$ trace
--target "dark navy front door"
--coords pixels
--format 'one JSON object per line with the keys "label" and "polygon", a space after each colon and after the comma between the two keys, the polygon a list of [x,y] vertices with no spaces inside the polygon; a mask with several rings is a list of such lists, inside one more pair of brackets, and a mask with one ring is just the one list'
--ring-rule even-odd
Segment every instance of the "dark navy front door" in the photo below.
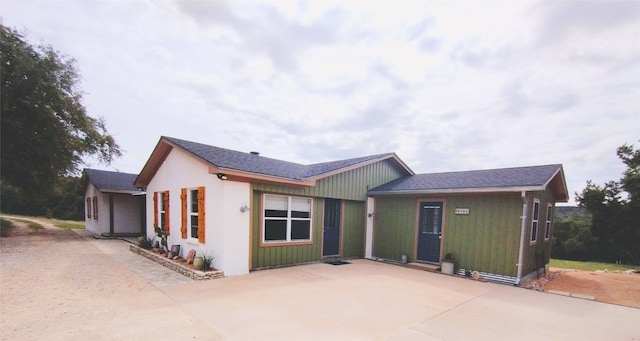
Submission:
{"label": "dark navy front door", "polygon": [[417,259],[423,261],[436,263],[440,261],[440,243],[442,227],[442,218],[443,202],[420,202],[420,211],[418,231],[418,250]]}
{"label": "dark navy front door", "polygon": [[334,199],[325,199],[324,216],[323,248],[323,256],[339,256],[340,233],[341,211],[341,201]]}

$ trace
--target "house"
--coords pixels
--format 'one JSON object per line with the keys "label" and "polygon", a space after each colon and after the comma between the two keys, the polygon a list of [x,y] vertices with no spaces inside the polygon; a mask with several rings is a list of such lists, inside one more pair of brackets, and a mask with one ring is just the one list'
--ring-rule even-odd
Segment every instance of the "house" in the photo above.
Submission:
{"label": "house", "polygon": [[447,253],[456,258],[458,273],[477,270],[484,278],[517,284],[548,264],[553,226],[553,210],[556,202],[567,201],[568,197],[562,167],[557,165],[433,174],[415,174],[394,152],[308,165],[267,158],[256,152],[240,152],[170,137],[162,136],[133,184],[146,190],[146,235],[152,236],[157,226],[166,234],[169,246],[178,245],[184,254],[192,250],[214,256],[213,266],[228,276],[245,274],[252,270],[308,263],[337,258],[366,258],[399,262],[403,260],[439,264]]}
{"label": "house", "polygon": [[367,195],[367,190],[414,173],[393,153],[389,153],[309,165],[298,164],[264,157],[255,152],[245,153],[169,137],[161,137],[135,182],[135,187],[146,188],[147,235],[152,235],[155,227],[160,227],[167,235],[168,245],[180,245],[183,253],[192,250],[214,256],[213,266],[228,276],[245,274],[252,270],[313,262],[332,257],[359,258],[364,257]]}
{"label": "house", "polygon": [[549,263],[555,202],[568,202],[568,194],[562,165],[540,166],[414,175],[401,178],[371,189],[367,194],[374,198],[375,218],[371,255],[376,258],[400,260],[403,254],[409,260],[438,264],[448,253],[454,257],[459,275],[469,271],[478,271],[482,277],[496,281],[518,284],[533,277]]}
{"label": "house", "polygon": [[84,169],[81,184],[81,190],[85,198],[85,223],[86,229],[96,234],[106,236],[139,236],[143,234],[145,227],[145,216],[144,211],[145,193],[133,185],[137,175],[125,173],[91,169]]}

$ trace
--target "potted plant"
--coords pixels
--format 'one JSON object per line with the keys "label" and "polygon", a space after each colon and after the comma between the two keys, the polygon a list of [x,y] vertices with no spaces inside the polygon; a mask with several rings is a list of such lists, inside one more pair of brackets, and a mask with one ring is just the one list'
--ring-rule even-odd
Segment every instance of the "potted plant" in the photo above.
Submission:
{"label": "potted plant", "polygon": [[447,253],[441,263],[441,272],[447,274],[454,274],[455,264],[455,260],[452,254],[451,253]]}

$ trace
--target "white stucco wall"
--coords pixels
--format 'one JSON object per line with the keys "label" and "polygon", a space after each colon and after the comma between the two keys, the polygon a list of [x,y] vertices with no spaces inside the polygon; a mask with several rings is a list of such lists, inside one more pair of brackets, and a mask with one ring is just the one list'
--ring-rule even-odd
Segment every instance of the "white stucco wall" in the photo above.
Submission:
{"label": "white stucco wall", "polygon": [[[84,214],[85,220],[85,229],[95,234],[109,233],[109,207],[108,196],[99,191],[96,187],[89,183],[85,192],[84,200],[85,204],[85,210]],[[93,205],[93,197],[97,195],[98,205],[98,219],[96,220],[94,216]],[[87,204],[86,202],[87,198],[91,198],[92,211],[91,212],[91,218],[87,218]]]}
{"label": "white stucco wall", "polygon": [[[96,234],[110,233],[110,222],[109,193],[103,193],[90,183],[85,192],[84,200],[85,206],[84,214],[85,222],[85,228],[89,231]],[[139,233],[141,224],[140,199],[129,194],[123,193],[113,193],[114,211],[114,233]],[[91,214],[91,218],[87,218],[87,205],[86,200],[89,196],[92,200],[92,206],[94,195],[98,197],[98,221],[94,217],[93,208]]]}
{"label": "white stucco wall", "polygon": [[[114,211],[114,227],[115,233],[141,233],[141,208],[140,197],[122,193],[113,193]],[[108,208],[108,201],[107,203],[107,210]],[[107,201],[108,199],[108,193],[107,195]]]}
{"label": "white stucco wall", "polygon": [[[185,257],[189,250],[193,249],[200,255],[207,253],[214,256],[213,267],[224,272],[226,276],[245,274],[249,272],[249,212],[242,213],[238,210],[243,203],[250,203],[250,184],[219,180],[215,174],[209,174],[207,165],[186,152],[174,147],[147,187],[146,211],[147,215],[147,236],[155,235],[153,226],[154,216],[154,192],[170,191],[170,210],[169,214],[170,228],[169,245],[181,245],[181,256]],[[192,238],[182,239],[180,230],[181,224],[181,205],[180,194],[182,188],[194,188],[205,186],[205,238],[206,244],[202,244]]]}

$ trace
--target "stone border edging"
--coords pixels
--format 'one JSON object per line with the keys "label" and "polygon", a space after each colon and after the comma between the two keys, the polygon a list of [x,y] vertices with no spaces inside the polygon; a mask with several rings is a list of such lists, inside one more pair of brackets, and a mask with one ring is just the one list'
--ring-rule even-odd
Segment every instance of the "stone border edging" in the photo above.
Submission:
{"label": "stone border edging", "polygon": [[129,248],[131,252],[135,253],[160,264],[181,274],[191,278],[197,280],[220,279],[225,277],[223,271],[213,271],[205,272],[191,269],[173,261],[165,257],[162,257],[152,252],[139,247],[135,245],[130,245]]}

